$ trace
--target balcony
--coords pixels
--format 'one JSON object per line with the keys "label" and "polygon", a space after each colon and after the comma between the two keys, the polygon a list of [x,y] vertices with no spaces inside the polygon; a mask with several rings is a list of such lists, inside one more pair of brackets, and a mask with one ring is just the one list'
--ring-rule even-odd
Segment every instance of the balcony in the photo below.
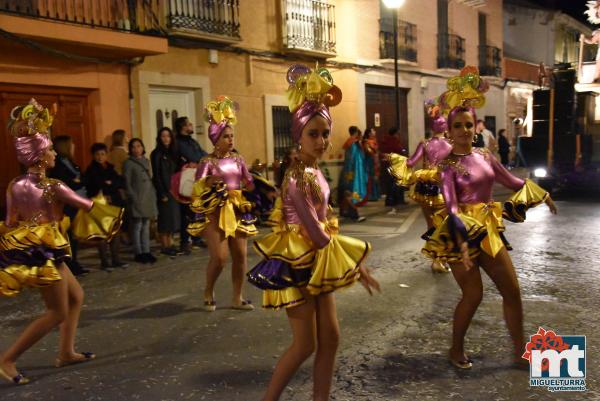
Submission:
{"label": "balcony", "polygon": [[[398,20],[398,59],[411,62],[417,62],[417,46],[416,25],[404,21]],[[393,22],[383,18],[380,22],[379,43],[380,59],[394,59],[394,43]]]}
{"label": "balcony", "polygon": [[438,34],[438,56],[437,60],[438,68],[443,69],[462,69],[465,65],[465,39],[457,35],[443,33],[445,34]]}
{"label": "balcony", "polygon": [[481,76],[491,76],[500,77],[502,72],[501,63],[501,55],[502,53],[500,49],[494,46],[480,45],[479,48],[479,68]]}
{"label": "balcony", "polygon": [[287,52],[326,58],[336,56],[335,7],[325,1],[315,0],[281,0],[281,5],[283,24],[283,48]]}
{"label": "balcony", "polygon": [[35,1],[11,0],[0,0],[0,21],[2,29],[14,35],[13,42],[23,42],[34,40],[36,44],[51,44],[53,49],[67,51],[79,55],[96,57],[100,49],[104,58],[121,57],[135,57],[147,55],[166,53],[168,46],[165,38],[160,37],[163,33],[152,4],[159,1],[137,0],[97,0],[93,1],[77,0],[39,0]]}
{"label": "balcony", "polygon": [[170,35],[205,40],[227,44],[238,42],[241,40],[240,32],[239,7],[240,0],[166,0],[166,13],[164,19]]}

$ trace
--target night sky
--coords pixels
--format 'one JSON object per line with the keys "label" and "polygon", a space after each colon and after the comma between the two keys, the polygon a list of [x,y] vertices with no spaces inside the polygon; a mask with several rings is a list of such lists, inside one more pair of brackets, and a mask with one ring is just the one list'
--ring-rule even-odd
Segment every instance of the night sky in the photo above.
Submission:
{"label": "night sky", "polygon": [[583,12],[588,8],[586,6],[587,0],[531,0],[535,3],[540,5],[544,7],[553,8],[560,10],[568,14],[585,23],[587,23],[586,17]]}

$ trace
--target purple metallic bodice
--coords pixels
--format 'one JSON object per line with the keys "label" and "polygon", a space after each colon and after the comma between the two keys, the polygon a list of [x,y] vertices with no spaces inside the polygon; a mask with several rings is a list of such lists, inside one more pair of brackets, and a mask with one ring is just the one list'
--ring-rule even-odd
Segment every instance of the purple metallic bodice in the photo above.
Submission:
{"label": "purple metallic bodice", "polygon": [[252,177],[242,157],[234,153],[231,157],[219,158],[213,155],[209,155],[201,160],[196,173],[196,179],[200,179],[209,176],[217,176],[221,177],[226,185],[228,190],[237,190],[242,189],[242,183],[247,185],[253,182]]}
{"label": "purple metallic bodice", "polygon": [[39,224],[62,221],[63,217],[63,209],[65,204],[88,211],[93,207],[93,201],[78,195],[61,181],[48,178],[38,173],[28,173],[14,179],[9,185],[7,192],[7,213],[5,222],[7,226],[14,226],[20,222]]}

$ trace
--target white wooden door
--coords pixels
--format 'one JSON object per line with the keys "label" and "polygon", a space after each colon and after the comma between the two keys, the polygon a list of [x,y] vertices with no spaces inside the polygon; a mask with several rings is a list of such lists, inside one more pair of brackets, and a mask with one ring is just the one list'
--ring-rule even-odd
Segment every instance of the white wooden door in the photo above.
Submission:
{"label": "white wooden door", "polygon": [[149,96],[150,111],[149,116],[149,122],[150,132],[144,133],[143,139],[148,153],[155,148],[157,134],[159,129],[163,127],[170,127],[176,134],[175,125],[175,120],[179,117],[186,116],[196,127],[194,97],[193,92],[176,88],[162,87],[150,87]]}

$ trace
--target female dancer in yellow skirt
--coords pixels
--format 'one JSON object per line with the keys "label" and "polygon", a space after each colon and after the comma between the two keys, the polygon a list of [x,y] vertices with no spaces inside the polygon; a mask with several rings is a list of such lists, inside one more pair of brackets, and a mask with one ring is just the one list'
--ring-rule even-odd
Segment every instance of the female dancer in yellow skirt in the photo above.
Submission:
{"label": "female dancer in yellow skirt", "polygon": [[460,77],[452,78],[448,85],[448,91],[443,94],[441,102],[448,111],[449,136],[453,146],[451,155],[440,164],[442,189],[448,215],[426,242],[423,252],[433,258],[440,258],[449,262],[454,277],[462,290],[462,297],[454,313],[452,346],[449,352],[450,363],[459,368],[466,369],[472,368],[472,361],[464,352],[464,338],[473,316],[481,302],[483,291],[480,267],[487,273],[498,289],[503,299],[504,316],[513,342],[515,363],[523,361],[520,357],[524,351],[523,316],[520,288],[513,264],[507,250],[511,248],[504,237],[503,212],[502,203],[492,201],[492,188],[495,181],[517,192],[504,205],[504,216],[514,222],[524,221],[526,210],[543,202],[547,204],[553,214],[558,212],[548,193],[531,181],[519,179],[508,172],[488,150],[472,147],[476,117],[474,107],[481,107],[484,103],[485,84],[480,80],[476,67],[465,67]]}
{"label": "female dancer in yellow skirt", "polygon": [[339,235],[337,219],[332,216],[328,203],[330,192],[327,182],[317,163],[329,146],[329,138],[332,122],[328,107],[336,105],[341,101],[341,91],[334,85],[328,70],[321,68],[314,71],[303,65],[293,65],[288,72],[288,98],[292,114],[292,137],[298,147],[297,160],[287,170],[282,188],[282,199],[271,220],[279,222],[272,233],[254,242],[254,248],[265,258],[248,273],[249,281],[263,290],[263,307],[276,309],[285,308],[292,328],[293,342],[278,362],[263,401],[277,400],[299,366],[316,350],[314,365],[314,401],[328,401],[339,337],[339,329],[333,292],[360,280],[370,294],[372,288],[379,289],[379,285],[362,265],[370,250],[370,243]]}
{"label": "female dancer in yellow skirt", "polygon": [[14,179],[9,185],[7,192],[7,216],[4,224],[0,225],[0,295],[15,296],[25,287],[39,287],[47,311],[30,324],[19,337],[0,357],[0,376],[17,385],[29,383],[29,379],[16,370],[17,358],[56,327],[60,325],[59,353],[55,363],[57,367],[91,360],[96,356],[90,352],[78,353],[75,349],[75,338],[83,297],[83,290],[64,262],[71,258],[68,236],[69,219],[62,214],[65,204],[81,209],[74,220],[72,229],[74,236],[81,240],[109,240],[118,232],[122,219],[122,209],[107,205],[100,200],[94,201],[81,197],[60,181],[46,177],[46,170],[55,166],[55,155],[48,132],[54,117],[33,99],[25,106],[19,106],[12,110],[9,128],[14,140],[18,161],[27,168],[27,173]]}
{"label": "female dancer in yellow skirt", "polygon": [[[387,157],[390,162],[388,170],[396,180],[398,185],[411,187],[409,196],[420,205],[427,224],[427,232],[421,237],[426,240],[435,228],[434,221],[434,214],[445,207],[444,200],[439,185],[439,179],[438,164],[450,154],[452,147],[451,143],[445,138],[448,128],[446,120],[440,113],[440,107],[429,100],[427,103],[432,123],[433,138],[420,142],[412,156],[408,159],[402,155],[392,154]],[[431,268],[433,272],[444,273],[449,271],[448,265],[436,259],[432,263]],[[413,171],[419,160],[423,160],[423,168]]]}
{"label": "female dancer in yellow skirt", "polygon": [[216,303],[214,297],[214,287],[227,259],[228,251],[232,253],[232,274],[233,288],[232,309],[253,310],[253,305],[241,295],[247,266],[247,237],[258,234],[254,224],[257,218],[251,213],[252,205],[241,192],[243,188],[253,191],[254,187],[252,178],[242,157],[234,151],[234,134],[233,127],[236,123],[234,104],[229,98],[222,96],[215,101],[209,102],[206,108],[209,123],[209,137],[214,146],[214,152],[200,161],[197,171],[190,208],[196,213],[195,221],[188,226],[188,232],[194,236],[204,236],[209,250],[210,257],[207,270],[206,285],[204,292],[204,309],[211,312],[216,310]]}

